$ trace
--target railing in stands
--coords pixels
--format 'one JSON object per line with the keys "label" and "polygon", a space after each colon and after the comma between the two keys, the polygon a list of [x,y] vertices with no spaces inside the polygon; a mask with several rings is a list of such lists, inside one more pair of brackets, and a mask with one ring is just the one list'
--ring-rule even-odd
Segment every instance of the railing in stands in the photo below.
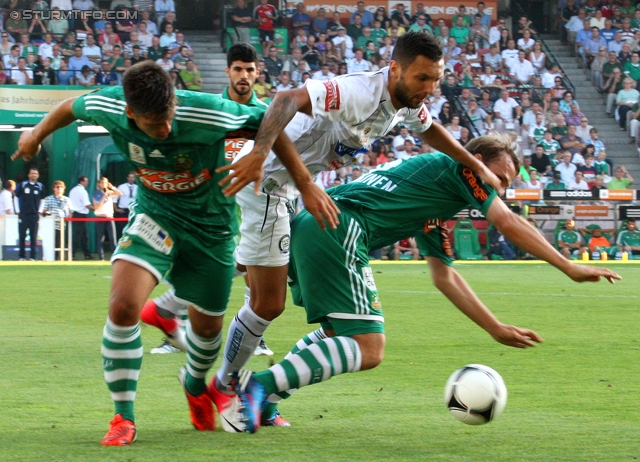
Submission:
{"label": "railing in stands", "polygon": [[[577,96],[575,92],[575,87],[562,68],[562,66],[541,36],[538,32],[532,29],[533,31],[532,37],[541,43],[542,49],[546,56],[546,65],[548,70],[550,64],[554,63],[558,65],[564,76],[563,80],[567,89],[572,91],[574,98]],[[512,18],[518,18],[522,16],[528,16],[524,8],[516,1],[512,1],[511,6]]]}

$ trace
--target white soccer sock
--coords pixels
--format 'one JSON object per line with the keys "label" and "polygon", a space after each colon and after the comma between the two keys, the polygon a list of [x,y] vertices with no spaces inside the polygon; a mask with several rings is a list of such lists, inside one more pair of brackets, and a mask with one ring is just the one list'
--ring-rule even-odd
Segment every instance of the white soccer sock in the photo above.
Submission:
{"label": "white soccer sock", "polygon": [[232,321],[229,327],[227,339],[225,345],[222,364],[216,375],[220,384],[226,387],[229,383],[231,373],[244,367],[252,356],[270,322],[257,316],[250,307],[247,300]]}
{"label": "white soccer sock", "polygon": [[[188,315],[188,311],[187,306],[175,299],[175,291],[171,289],[153,300],[158,308],[158,314],[163,317],[167,318],[172,317],[176,317],[180,320],[184,320]],[[174,316],[166,316],[168,314]]]}

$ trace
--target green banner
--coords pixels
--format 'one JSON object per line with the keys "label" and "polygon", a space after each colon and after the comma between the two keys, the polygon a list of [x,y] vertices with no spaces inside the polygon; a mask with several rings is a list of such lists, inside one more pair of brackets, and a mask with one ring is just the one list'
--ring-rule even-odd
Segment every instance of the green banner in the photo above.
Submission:
{"label": "green banner", "polygon": [[80,86],[28,86],[4,85],[0,87],[0,125],[35,125],[60,102],[69,98],[81,96],[94,90],[94,88],[88,88]]}

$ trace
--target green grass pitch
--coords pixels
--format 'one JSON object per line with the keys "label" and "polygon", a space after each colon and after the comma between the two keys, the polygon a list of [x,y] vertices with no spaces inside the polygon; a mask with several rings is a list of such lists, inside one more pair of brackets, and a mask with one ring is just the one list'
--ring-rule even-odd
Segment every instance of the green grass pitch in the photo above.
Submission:
{"label": "green grass pitch", "polygon": [[[110,286],[110,267],[105,264],[1,264],[0,341],[0,461],[351,461],[404,460],[451,461],[628,461],[640,458],[638,398],[640,394],[640,265],[607,263],[625,278],[620,283],[576,284],[546,264],[460,264],[455,266],[501,321],[536,330],[546,341],[535,349],[519,350],[500,345],[453,307],[432,285],[425,262],[418,264],[373,264],[373,268],[386,319],[387,345],[384,363],[372,371],[345,375],[302,390],[281,406],[282,414],[294,425],[290,428],[263,428],[256,435],[197,432],[190,426],[186,401],[175,375],[185,360],[184,354],[148,355],[148,351],[160,343],[162,333],[147,326],[142,333],[145,352],[136,405],[138,441],[129,448],[106,448],[99,444],[114,410],[103,378],[99,351]],[[443,385],[454,370],[470,362],[492,366],[504,377],[510,396],[504,413],[493,422],[480,428],[463,425],[448,414],[443,402]],[[286,312],[267,330],[267,342],[279,359],[297,340],[316,327],[305,325],[303,310],[288,303]],[[244,284],[236,279],[226,319],[230,319],[241,304]],[[260,371],[269,365],[266,357],[254,358],[249,366]],[[157,287],[154,296],[164,291],[166,286]]]}

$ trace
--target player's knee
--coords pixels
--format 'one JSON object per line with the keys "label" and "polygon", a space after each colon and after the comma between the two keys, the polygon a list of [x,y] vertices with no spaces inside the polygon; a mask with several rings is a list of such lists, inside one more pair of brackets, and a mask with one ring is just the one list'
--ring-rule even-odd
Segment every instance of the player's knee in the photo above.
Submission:
{"label": "player's knee", "polygon": [[279,297],[262,297],[255,300],[251,299],[251,309],[259,317],[268,321],[272,321],[282,314],[285,308],[285,300],[280,300]]}
{"label": "player's knee", "polygon": [[376,367],[382,363],[384,356],[384,347],[375,349],[370,349],[365,353],[363,350],[362,355],[362,361],[361,370],[367,370],[372,369]]}
{"label": "player's knee", "polygon": [[354,339],[357,341],[360,348],[362,357],[361,368],[360,370],[366,370],[375,368],[382,363],[384,356],[385,338],[384,334],[365,334],[354,336]]}
{"label": "player's knee", "polygon": [[109,307],[109,317],[116,325],[125,326],[133,325],[139,321],[140,313],[142,306],[132,298],[117,293],[113,293],[110,298]]}
{"label": "player's knee", "polygon": [[220,326],[216,324],[199,324],[197,325],[192,323],[192,329],[195,334],[202,338],[209,339],[216,337],[220,334],[221,330]]}

